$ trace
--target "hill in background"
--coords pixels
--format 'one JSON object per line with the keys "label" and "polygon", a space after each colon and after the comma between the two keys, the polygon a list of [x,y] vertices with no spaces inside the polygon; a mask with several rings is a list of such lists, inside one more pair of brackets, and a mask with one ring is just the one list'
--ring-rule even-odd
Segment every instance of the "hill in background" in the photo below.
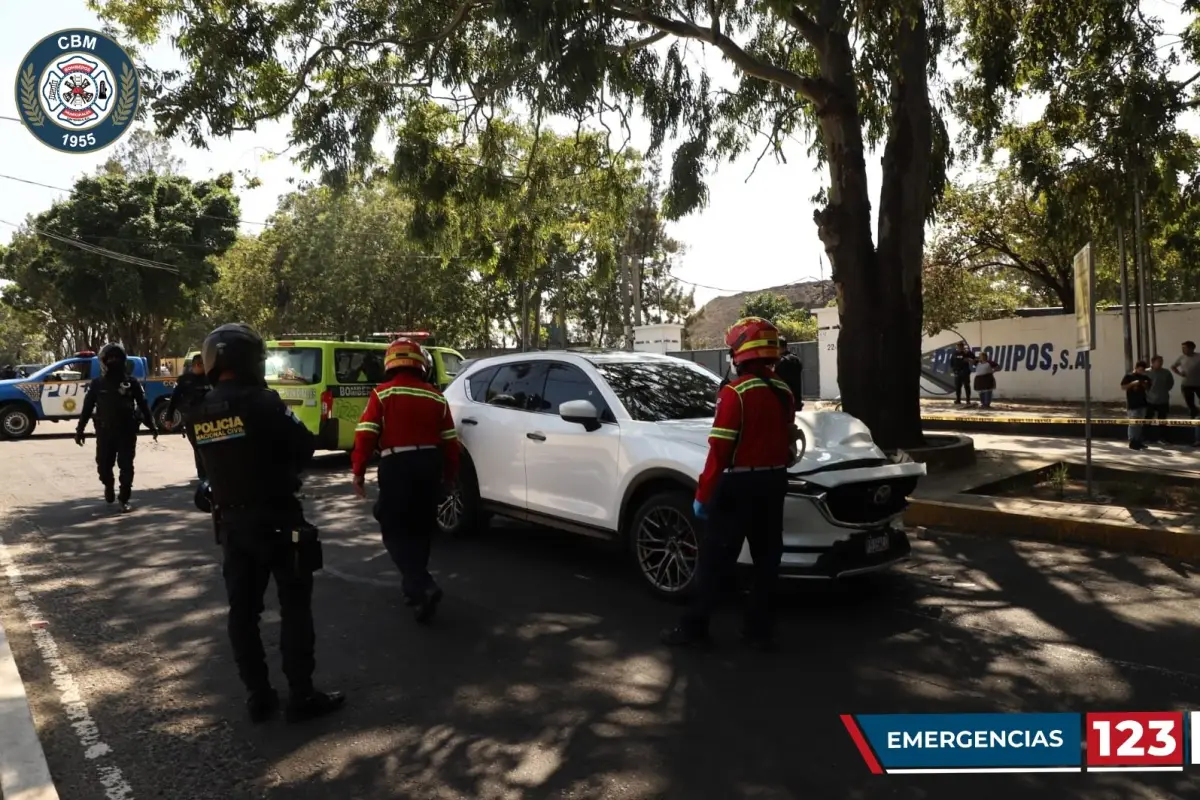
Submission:
{"label": "hill in background", "polygon": [[808,310],[827,306],[837,295],[832,281],[825,280],[790,284],[713,299],[693,315],[687,322],[688,340],[692,349],[720,348],[726,331],[739,317],[743,305],[748,297],[763,292],[780,294],[788,298],[794,307]]}

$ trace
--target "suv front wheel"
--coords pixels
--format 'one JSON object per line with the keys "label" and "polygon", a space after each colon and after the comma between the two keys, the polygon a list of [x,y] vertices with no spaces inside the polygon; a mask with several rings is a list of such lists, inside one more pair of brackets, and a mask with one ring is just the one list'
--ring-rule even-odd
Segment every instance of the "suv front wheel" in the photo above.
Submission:
{"label": "suv front wheel", "polygon": [[682,602],[691,598],[695,590],[700,544],[699,527],[692,511],[692,493],[682,490],[671,490],[655,494],[642,503],[633,516],[627,537],[634,563],[641,577],[650,591],[660,598]]}

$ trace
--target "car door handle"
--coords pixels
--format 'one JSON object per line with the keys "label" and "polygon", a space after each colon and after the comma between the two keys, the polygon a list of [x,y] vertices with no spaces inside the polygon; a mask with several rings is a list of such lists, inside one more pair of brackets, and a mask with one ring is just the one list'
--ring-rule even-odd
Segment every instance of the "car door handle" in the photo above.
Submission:
{"label": "car door handle", "polygon": [[473,418],[465,418],[462,420],[463,424],[473,425],[477,425],[478,421]]}
{"label": "car door handle", "polygon": [[533,432],[525,434],[527,438],[536,441],[546,441],[546,436],[540,433]]}

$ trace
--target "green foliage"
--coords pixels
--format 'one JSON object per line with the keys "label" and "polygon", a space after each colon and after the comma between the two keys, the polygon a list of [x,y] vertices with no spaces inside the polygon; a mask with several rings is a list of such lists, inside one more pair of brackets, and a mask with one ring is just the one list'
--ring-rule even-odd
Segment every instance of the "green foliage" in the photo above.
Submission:
{"label": "green foliage", "polygon": [[789,342],[812,341],[817,338],[817,327],[816,320],[807,309],[794,307],[792,302],[783,294],[768,292],[761,292],[749,296],[744,302],[740,313],[742,317],[755,316],[772,321],[780,331],[781,335]]}
{"label": "green foliage", "polygon": [[[657,207],[654,180],[634,153],[610,154],[602,136],[559,137],[545,132],[535,139],[532,128],[513,121],[493,126],[491,139],[470,141],[461,148],[417,149],[431,130],[435,142],[451,135],[453,118],[428,105],[413,108],[401,133],[389,181],[377,174],[347,178],[341,186],[311,186],[284,198],[269,227],[256,237],[241,238],[218,262],[220,277],[206,314],[214,322],[238,317],[273,335],[302,330],[361,335],[383,330],[432,329],[442,341],[466,348],[487,348],[526,337],[532,347],[548,344],[545,332],[557,317],[565,317],[573,341],[612,345],[618,340],[622,319],[616,260],[622,241],[643,269],[643,308],[648,319],[680,318],[690,313],[692,300],[668,275],[679,245],[667,236]],[[636,207],[630,196],[647,198]]]}
{"label": "green foliage", "polygon": [[[14,283],[5,289],[3,303],[39,318],[47,327],[53,347],[94,346],[111,336],[135,351],[153,358],[160,354],[172,329],[198,312],[200,295],[217,279],[209,258],[226,250],[235,240],[239,208],[224,176],[212,181],[195,182],[180,176],[159,176],[150,174],[128,178],[118,173],[78,179],[71,196],[26,222],[7,250],[0,276]],[[111,257],[109,252],[133,259],[135,263]]]}

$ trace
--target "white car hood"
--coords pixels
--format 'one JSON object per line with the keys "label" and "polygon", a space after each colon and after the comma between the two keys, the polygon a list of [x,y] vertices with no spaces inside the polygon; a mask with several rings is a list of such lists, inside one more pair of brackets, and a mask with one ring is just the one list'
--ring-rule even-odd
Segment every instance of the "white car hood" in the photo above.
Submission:
{"label": "white car hood", "polygon": [[[802,459],[788,471],[806,479],[830,487],[844,483],[925,474],[925,465],[916,462],[891,463],[886,454],[874,443],[869,430],[860,420],[846,413],[831,411],[804,411],[796,414],[796,423],[807,444]],[[680,442],[707,450],[712,419],[695,419],[660,422],[655,424],[656,434],[667,440]],[[863,462],[861,469],[849,466],[855,462]]]}

